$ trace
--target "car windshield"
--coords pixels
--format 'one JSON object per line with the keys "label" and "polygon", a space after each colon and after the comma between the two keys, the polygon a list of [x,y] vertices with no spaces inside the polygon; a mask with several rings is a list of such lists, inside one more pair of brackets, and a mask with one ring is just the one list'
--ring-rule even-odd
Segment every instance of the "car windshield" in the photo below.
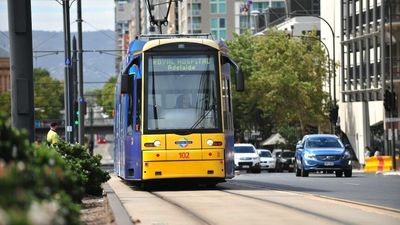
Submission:
{"label": "car windshield", "polygon": [[283,152],[281,156],[284,158],[289,158],[294,157],[294,152]]}
{"label": "car windshield", "polygon": [[255,151],[253,147],[251,146],[235,146],[234,148],[234,152],[237,153],[255,153]]}
{"label": "car windshield", "polygon": [[341,148],[343,147],[339,140],[337,138],[329,137],[315,137],[307,140],[306,145],[307,148]]}
{"label": "car windshield", "polygon": [[266,151],[261,151],[259,155],[261,156],[259,157],[272,157],[270,152]]}

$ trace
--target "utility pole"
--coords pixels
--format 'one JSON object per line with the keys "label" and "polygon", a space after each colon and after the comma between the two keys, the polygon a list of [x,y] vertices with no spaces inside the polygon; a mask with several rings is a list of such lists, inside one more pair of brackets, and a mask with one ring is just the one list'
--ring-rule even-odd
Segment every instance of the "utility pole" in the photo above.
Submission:
{"label": "utility pole", "polygon": [[396,157],[395,144],[396,140],[395,133],[394,128],[395,130],[394,123],[394,117],[395,105],[395,95],[394,91],[393,70],[393,59],[392,50],[393,46],[392,35],[392,15],[393,13],[391,0],[388,0],[389,12],[389,30],[390,28],[389,37],[389,60],[390,87],[391,88],[390,117],[391,136],[392,138],[391,142],[392,164],[392,170],[395,171],[396,169]]}
{"label": "utility pole", "polygon": [[[77,47],[76,40],[75,36],[73,36],[72,43],[72,74],[73,82],[72,80],[73,97],[70,99],[73,99],[73,105],[72,109],[73,113],[73,117],[71,119],[73,122],[73,131],[77,131],[78,126],[78,122],[77,117],[79,114],[78,101],[77,103],[76,97],[78,96],[77,73],[77,61],[78,63],[77,56]],[[73,142],[77,142],[78,137],[78,132],[75,132],[73,138],[72,136]]]}
{"label": "utility pole", "polygon": [[31,10],[31,0],[18,1],[12,0],[8,0],[9,35],[10,41],[10,60],[11,86],[12,94],[11,99],[12,103],[11,106],[12,126],[18,129],[26,129],[27,131],[30,142],[34,142],[34,107],[33,74],[33,70],[32,35]]}
{"label": "utility pole", "polygon": [[[93,106],[91,106],[90,109],[89,113],[90,127],[91,132],[90,133],[90,138],[89,143],[92,143],[93,147],[94,145],[94,140],[93,125]],[[90,154],[93,155],[93,150],[91,150]]]}
{"label": "utility pole", "polygon": [[82,36],[82,25],[81,4],[81,0],[77,0],[77,20],[76,20],[78,28],[78,82],[79,86],[78,91],[78,96],[79,94],[78,100],[79,114],[78,141],[80,144],[84,144],[84,117],[86,113],[86,103],[84,98],[83,85],[83,58],[82,41],[83,43]]}
{"label": "utility pole", "polygon": [[64,91],[65,125],[65,139],[67,143],[72,143],[73,133],[71,115],[73,117],[71,107],[72,106],[71,95],[72,95],[70,85],[71,77],[71,57],[70,34],[70,25],[69,4],[69,0],[63,0],[63,11],[64,33],[64,51],[65,55],[64,70],[65,75],[64,80]]}

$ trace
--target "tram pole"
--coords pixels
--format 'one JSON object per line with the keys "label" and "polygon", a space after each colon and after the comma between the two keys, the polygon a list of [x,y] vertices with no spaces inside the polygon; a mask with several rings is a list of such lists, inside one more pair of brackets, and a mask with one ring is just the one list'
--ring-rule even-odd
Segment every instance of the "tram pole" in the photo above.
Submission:
{"label": "tram pole", "polygon": [[79,84],[78,91],[78,95],[79,95],[78,99],[79,115],[78,136],[78,141],[80,144],[84,144],[84,118],[86,110],[86,103],[84,98],[83,87],[83,58],[82,41],[83,43],[82,36],[82,21],[81,4],[81,0],[77,0],[77,20],[76,20],[78,28],[77,30],[78,34],[78,86]]}
{"label": "tram pole", "polygon": [[11,118],[13,127],[20,129],[26,129],[28,133],[29,141],[34,142],[34,106],[33,73],[32,33],[31,10],[31,0],[20,1],[8,0],[9,35],[10,39],[10,64],[11,86],[12,95],[11,96]]}
{"label": "tram pole", "polygon": [[71,118],[72,114],[71,105],[70,81],[71,69],[71,57],[70,34],[70,25],[69,4],[69,0],[63,0],[63,11],[64,33],[64,57],[65,55],[64,70],[65,75],[64,78],[64,91],[65,125],[65,139],[67,143],[72,143],[72,131],[73,131],[72,127]]}

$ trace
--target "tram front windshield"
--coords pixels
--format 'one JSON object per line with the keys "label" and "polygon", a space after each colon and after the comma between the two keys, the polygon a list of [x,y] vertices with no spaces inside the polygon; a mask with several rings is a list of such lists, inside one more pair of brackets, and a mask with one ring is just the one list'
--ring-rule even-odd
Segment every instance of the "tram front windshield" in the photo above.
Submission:
{"label": "tram front windshield", "polygon": [[216,132],[221,131],[220,103],[219,81],[218,77],[215,53],[206,54],[174,54],[162,55],[148,54],[146,58],[145,89],[145,132],[150,133],[173,133],[186,132],[190,133],[203,131]]}

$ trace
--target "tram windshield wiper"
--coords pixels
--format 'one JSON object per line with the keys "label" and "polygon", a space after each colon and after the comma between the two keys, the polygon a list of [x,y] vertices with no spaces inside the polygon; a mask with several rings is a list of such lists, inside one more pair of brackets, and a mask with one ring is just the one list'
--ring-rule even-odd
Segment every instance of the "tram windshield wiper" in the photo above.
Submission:
{"label": "tram windshield wiper", "polygon": [[205,111],[202,115],[203,116],[199,117],[197,121],[192,125],[190,129],[190,133],[192,133],[195,128],[197,128],[197,127],[206,117],[212,110],[215,110],[213,109],[215,108],[213,104],[210,109]]}

